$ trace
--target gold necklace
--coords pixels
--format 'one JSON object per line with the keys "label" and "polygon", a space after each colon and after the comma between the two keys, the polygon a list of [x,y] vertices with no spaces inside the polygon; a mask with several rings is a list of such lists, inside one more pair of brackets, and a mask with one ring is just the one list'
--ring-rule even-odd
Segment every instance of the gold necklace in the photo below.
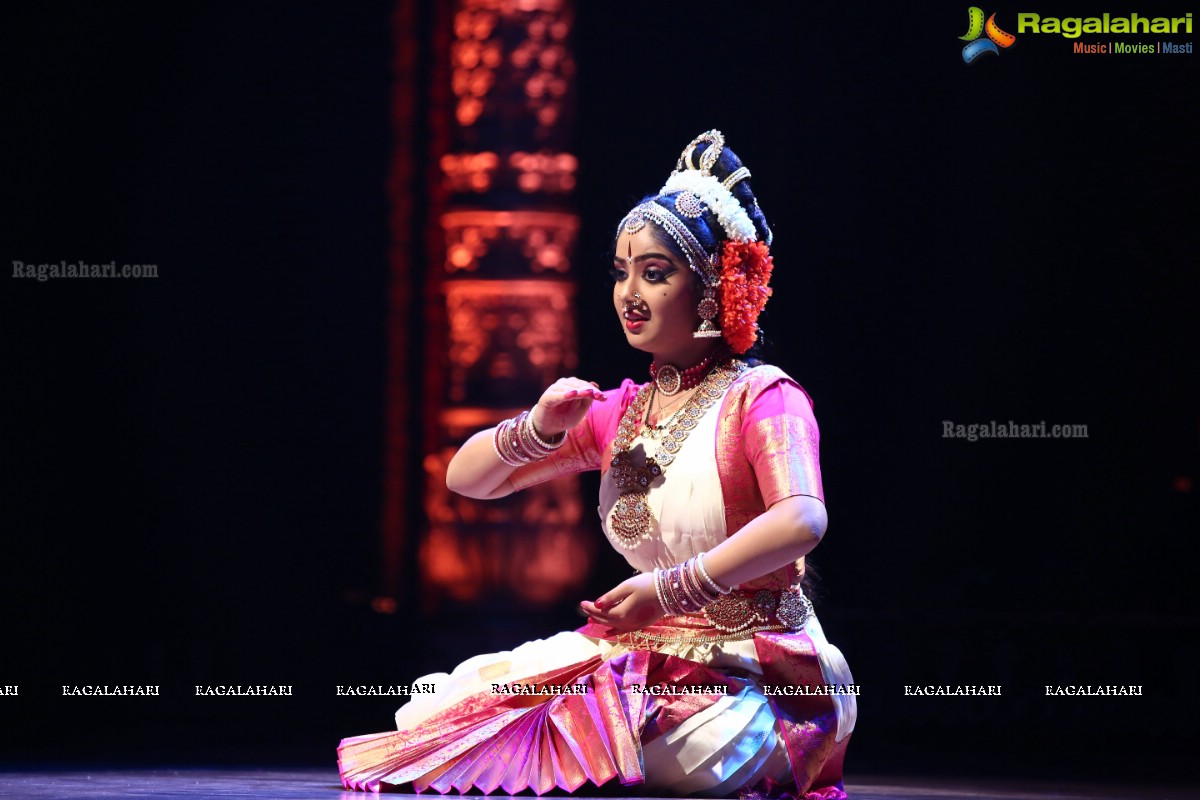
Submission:
{"label": "gold necklace", "polygon": [[644,464],[634,464],[631,447],[636,434],[640,430],[654,392],[649,384],[642,386],[622,416],[613,445],[613,456],[610,466],[614,481],[621,494],[614,507],[610,531],[621,547],[632,550],[642,540],[651,539],[654,519],[646,500],[651,485],[675,459],[683,443],[708,408],[721,398],[733,381],[748,368],[744,361],[731,360],[714,368],[703,380],[679,412],[672,416],[670,428],[654,455],[646,458]]}
{"label": "gold necklace", "polygon": [[660,405],[658,412],[658,417],[663,421],[656,423],[650,423],[651,410],[654,404],[654,400],[658,395],[656,389],[652,389],[651,401],[648,404],[646,416],[642,429],[643,434],[656,441],[679,414],[683,410],[684,406],[682,406],[665,419],[661,419],[664,410],[675,404],[674,401],[666,406]]}
{"label": "gold necklace", "polygon": [[682,395],[673,399],[669,402],[663,402],[661,397],[656,393],[652,400],[653,405],[653,399],[658,399],[659,403],[658,414],[661,417],[665,410],[687,399],[690,395]]}

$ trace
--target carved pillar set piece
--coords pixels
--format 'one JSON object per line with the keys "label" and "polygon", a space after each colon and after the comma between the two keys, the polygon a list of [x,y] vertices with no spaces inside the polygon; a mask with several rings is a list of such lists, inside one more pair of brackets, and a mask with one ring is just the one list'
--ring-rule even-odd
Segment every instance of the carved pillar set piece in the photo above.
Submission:
{"label": "carved pillar set piece", "polygon": [[449,92],[444,106],[446,141],[437,148],[441,202],[428,224],[439,226],[443,247],[431,257],[429,301],[443,303],[445,329],[439,363],[430,363],[426,375],[441,401],[437,408],[426,407],[425,510],[429,522],[419,547],[424,606],[429,612],[448,596],[467,603],[517,597],[525,606],[558,602],[580,587],[590,567],[595,546],[582,528],[583,506],[575,479],[551,482],[500,501],[482,502],[454,496],[445,489],[446,463],[468,435],[530,407],[549,383],[576,370],[577,349],[571,266],[580,222],[569,203],[576,177],[577,159],[565,149],[569,141],[574,64],[571,51],[572,6],[563,0],[459,0],[454,7],[448,53]]}

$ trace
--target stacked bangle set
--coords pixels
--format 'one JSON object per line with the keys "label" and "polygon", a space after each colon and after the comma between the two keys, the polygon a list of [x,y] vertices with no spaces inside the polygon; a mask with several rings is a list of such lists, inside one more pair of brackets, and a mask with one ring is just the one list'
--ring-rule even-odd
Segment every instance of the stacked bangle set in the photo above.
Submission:
{"label": "stacked bangle set", "polygon": [[547,457],[562,446],[566,440],[565,434],[560,434],[556,442],[548,442],[539,435],[535,429],[530,411],[524,411],[516,417],[502,422],[496,426],[493,441],[493,447],[498,458],[508,466],[515,467],[533,463]]}
{"label": "stacked bangle set", "polygon": [[698,612],[721,597],[730,593],[732,589],[722,587],[709,576],[703,564],[703,553],[668,569],[656,568],[653,573],[655,590],[660,605],[666,615],[679,615]]}

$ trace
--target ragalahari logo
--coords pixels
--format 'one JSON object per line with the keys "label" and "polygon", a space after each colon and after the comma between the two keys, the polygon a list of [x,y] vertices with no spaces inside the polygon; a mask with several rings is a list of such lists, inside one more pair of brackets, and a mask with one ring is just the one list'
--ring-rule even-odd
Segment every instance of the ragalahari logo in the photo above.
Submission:
{"label": "ragalahari logo", "polygon": [[[994,13],[984,21],[984,13],[981,8],[972,6],[968,10],[968,33],[958,38],[969,43],[962,49],[962,56],[965,63],[969,64],[985,53],[999,54],[999,48],[1008,48],[1015,43],[1017,37],[1000,29],[996,23]],[[984,39],[980,38],[985,32],[988,37]]]}

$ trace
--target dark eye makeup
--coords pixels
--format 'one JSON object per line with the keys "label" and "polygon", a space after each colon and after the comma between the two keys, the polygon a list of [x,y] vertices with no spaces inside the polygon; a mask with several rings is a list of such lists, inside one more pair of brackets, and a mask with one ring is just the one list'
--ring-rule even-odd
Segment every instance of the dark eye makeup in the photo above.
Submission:
{"label": "dark eye makeup", "polygon": [[[661,265],[652,263],[642,267],[642,279],[649,283],[661,283],[665,282],[678,272],[678,268],[673,265],[667,264]],[[627,268],[614,264],[609,270],[609,274],[615,282],[623,281],[628,275]]]}
{"label": "dark eye makeup", "polygon": [[643,279],[650,283],[662,283],[666,281],[678,270],[672,266],[663,266],[651,265],[646,267],[643,273]]}

